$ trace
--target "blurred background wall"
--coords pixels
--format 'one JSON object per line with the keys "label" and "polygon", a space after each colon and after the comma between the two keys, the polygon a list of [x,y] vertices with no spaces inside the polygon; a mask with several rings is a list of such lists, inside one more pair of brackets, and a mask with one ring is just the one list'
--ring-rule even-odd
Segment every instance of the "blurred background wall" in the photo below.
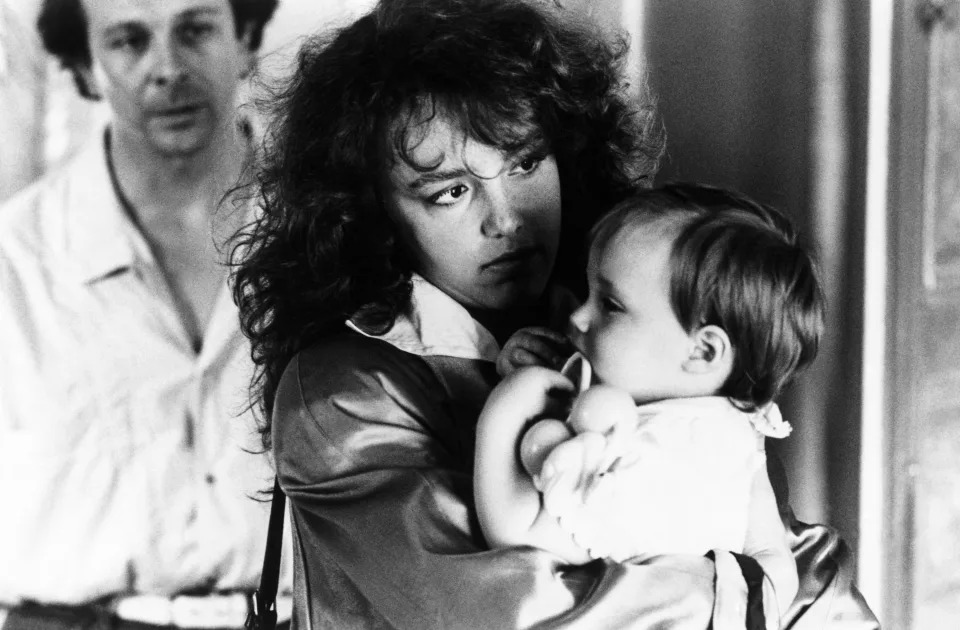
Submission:
{"label": "blurred background wall", "polygon": [[[854,547],[862,547],[860,580],[872,606],[896,628],[955,628],[960,620],[960,359],[960,188],[959,179],[960,45],[958,0],[888,0],[869,3],[852,0],[563,0],[563,4],[589,16],[633,43],[627,69],[638,81],[643,72],[659,102],[669,147],[659,180],[692,180],[736,188],[791,215],[819,256],[828,302],[828,330],[819,358],[780,401],[795,433],[777,447],[789,474],[792,506],[801,520],[834,524]],[[102,108],[78,98],[68,77],[42,54],[33,26],[37,0],[0,0],[0,201],[73,153],[103,118]],[[284,0],[267,31],[261,68],[269,75],[284,70],[302,35],[346,20],[371,6],[374,0]],[[880,361],[874,388],[864,388],[864,351]],[[870,176],[869,145],[879,145],[879,175]],[[896,17],[886,31],[876,18],[883,12]],[[870,58],[878,48],[889,48],[887,57]],[[873,437],[862,453],[865,426]],[[872,464],[861,474],[864,452]],[[880,238],[870,242],[871,224]]]}

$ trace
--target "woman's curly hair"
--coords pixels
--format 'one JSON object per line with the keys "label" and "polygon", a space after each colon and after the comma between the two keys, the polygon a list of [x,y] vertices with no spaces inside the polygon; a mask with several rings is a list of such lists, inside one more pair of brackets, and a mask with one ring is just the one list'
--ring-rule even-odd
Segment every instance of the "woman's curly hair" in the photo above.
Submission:
{"label": "woman's curly hair", "polygon": [[378,186],[394,158],[409,160],[404,151],[411,128],[437,111],[458,121],[471,138],[506,151],[516,150],[536,136],[554,153],[558,164],[562,198],[561,256],[554,276],[561,281],[579,277],[583,236],[599,214],[635,189],[650,184],[663,148],[663,134],[644,85],[628,87],[619,71],[626,47],[622,40],[615,43],[552,4],[530,0],[383,0],[368,14],[331,34],[314,36],[303,43],[291,78],[271,94],[268,126],[255,186],[263,212],[237,235],[234,251],[234,295],[257,369],[252,394],[264,414],[263,441],[269,446],[269,418],[281,372],[298,351],[339,330],[351,316],[373,330],[387,330],[410,299],[412,268],[381,202]]}

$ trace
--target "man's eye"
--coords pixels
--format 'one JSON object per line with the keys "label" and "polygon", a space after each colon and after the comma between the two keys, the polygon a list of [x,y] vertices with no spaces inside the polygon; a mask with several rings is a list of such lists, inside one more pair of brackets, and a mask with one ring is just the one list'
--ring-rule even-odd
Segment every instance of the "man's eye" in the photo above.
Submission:
{"label": "man's eye", "polygon": [[457,202],[469,189],[466,185],[458,184],[428,197],[428,201],[433,204],[440,205],[451,205]]}
{"label": "man's eye", "polygon": [[180,34],[184,41],[191,43],[196,42],[212,34],[215,29],[214,25],[206,23],[189,23],[181,26],[179,30]]}
{"label": "man's eye", "polygon": [[143,51],[146,47],[148,40],[147,35],[142,33],[130,33],[111,39],[108,43],[109,48],[116,50],[122,50],[136,52]]}

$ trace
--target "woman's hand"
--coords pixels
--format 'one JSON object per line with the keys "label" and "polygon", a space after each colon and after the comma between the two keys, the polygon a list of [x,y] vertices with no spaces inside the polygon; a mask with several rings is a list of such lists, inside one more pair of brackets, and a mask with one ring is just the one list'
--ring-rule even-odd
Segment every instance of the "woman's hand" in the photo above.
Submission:
{"label": "woman's hand", "polygon": [[565,359],[573,352],[573,348],[566,336],[547,327],[527,327],[519,330],[510,337],[499,354],[496,366],[501,377],[507,377],[522,367],[539,366],[556,369],[560,367]]}

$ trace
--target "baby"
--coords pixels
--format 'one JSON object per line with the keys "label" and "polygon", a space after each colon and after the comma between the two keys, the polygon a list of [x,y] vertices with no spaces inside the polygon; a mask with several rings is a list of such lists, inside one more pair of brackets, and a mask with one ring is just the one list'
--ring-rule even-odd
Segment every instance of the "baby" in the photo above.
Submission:
{"label": "baby", "polygon": [[[597,557],[638,561],[668,553],[704,554],[716,548],[743,553],[756,559],[772,583],[780,610],[784,612],[798,590],[796,570],[766,472],[764,437],[785,437],[790,430],[773,401],[792,376],[814,359],[823,327],[822,297],[812,262],[783,215],[737,194],[703,186],[677,184],[636,194],[604,216],[590,234],[587,301],[571,315],[569,339],[580,355],[561,374],[540,366],[515,369],[492,393],[478,421],[475,481],[477,508],[485,535],[492,546],[533,545],[579,565]],[[558,340],[540,329],[519,332],[503,349],[511,364],[555,364]],[[553,419],[565,416],[573,397],[573,409],[566,423]]]}

